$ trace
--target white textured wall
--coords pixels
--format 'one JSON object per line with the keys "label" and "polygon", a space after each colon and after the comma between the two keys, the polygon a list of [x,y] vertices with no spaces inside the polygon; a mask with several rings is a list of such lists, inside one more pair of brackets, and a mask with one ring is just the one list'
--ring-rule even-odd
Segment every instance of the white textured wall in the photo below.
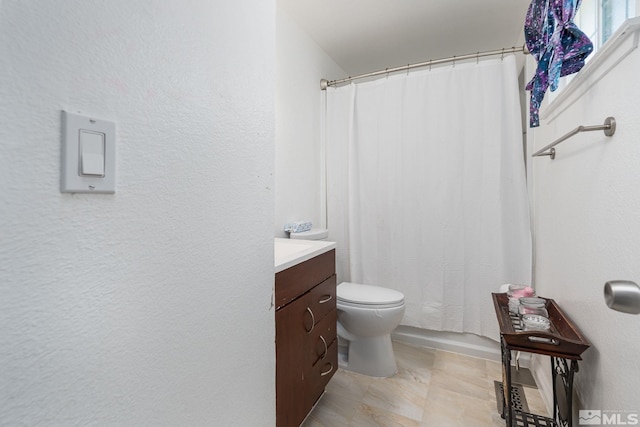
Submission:
{"label": "white textured wall", "polygon": [[[640,82],[637,77],[640,69],[640,52],[636,48],[615,67],[615,63],[632,45],[637,33],[630,37],[606,59],[601,55],[601,65],[591,73],[585,72],[577,93],[585,92],[581,95],[557,100],[552,113],[548,111],[539,129],[529,132],[530,150],[537,150],[579,125],[602,124],[607,116],[614,116],[618,124],[616,134],[609,139],[601,132],[582,133],[558,145],[556,159],[552,161],[547,157],[533,159],[536,254],[536,286],[538,294],[555,299],[591,342],[592,347],[584,353],[575,384],[581,409],[640,411],[638,380],[640,376],[640,317],[613,311],[606,307],[603,296],[603,284],[610,279],[626,279],[640,282],[640,111]],[[546,358],[537,371],[550,382],[549,362]],[[546,385],[549,398],[551,385]]]}
{"label": "white textured wall", "polygon": [[277,21],[277,86],[275,171],[275,236],[284,238],[283,225],[289,221],[311,220],[315,226],[320,226],[322,218],[322,185],[321,136],[322,98],[325,94],[320,91],[320,78],[335,79],[343,77],[347,74],[290,18],[282,8],[278,6]]}
{"label": "white textured wall", "polygon": [[[273,281],[273,180],[275,81],[275,1],[94,0],[1,1],[0,8],[0,425],[241,426],[274,425],[274,314],[270,306]],[[113,195],[60,194],[60,110],[78,110],[117,122],[117,192]]]}

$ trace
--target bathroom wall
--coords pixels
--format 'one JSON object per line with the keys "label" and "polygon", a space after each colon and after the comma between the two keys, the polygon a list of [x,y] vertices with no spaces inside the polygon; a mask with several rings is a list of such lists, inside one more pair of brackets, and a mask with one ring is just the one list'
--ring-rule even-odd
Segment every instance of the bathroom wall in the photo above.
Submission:
{"label": "bathroom wall", "polygon": [[320,89],[320,78],[337,79],[347,75],[292,19],[278,6],[277,15],[277,77],[276,108],[275,187],[275,237],[286,237],[282,227],[288,222],[302,220],[311,220],[315,226],[323,226],[324,211],[323,198],[323,158],[321,142],[322,124],[322,101],[324,94]]}
{"label": "bathroom wall", "polygon": [[[0,333],[0,424],[4,425],[231,426],[275,424],[273,274],[273,174],[275,106],[275,1],[255,0],[233,2],[192,0],[138,1],[58,0],[54,2],[7,0],[0,2]],[[117,122],[117,191],[114,195],[60,194],[61,110],[79,111]]]}
{"label": "bathroom wall", "polygon": [[[640,180],[640,103],[640,82],[636,76],[640,66],[640,52],[637,48],[640,23],[636,18],[616,33],[611,42],[596,54],[587,65],[552,103],[542,109],[542,123],[540,128],[528,131],[529,153],[539,149],[578,126],[602,124],[607,116],[614,116],[618,125],[615,135],[608,139],[602,131],[580,134],[558,145],[555,161],[545,157],[532,159],[536,247],[536,288],[539,295],[555,299],[591,342],[592,347],[585,352],[575,381],[578,409],[640,412],[636,381],[640,374],[640,339],[640,317],[613,311],[606,307],[603,297],[603,284],[610,279],[626,279],[640,282],[640,192],[637,187]],[[548,401],[551,397],[549,359],[536,358],[535,370]]]}

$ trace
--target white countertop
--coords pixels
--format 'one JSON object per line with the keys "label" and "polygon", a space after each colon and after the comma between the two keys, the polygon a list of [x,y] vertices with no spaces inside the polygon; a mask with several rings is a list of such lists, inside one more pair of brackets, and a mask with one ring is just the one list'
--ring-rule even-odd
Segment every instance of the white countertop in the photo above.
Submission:
{"label": "white countertop", "polygon": [[322,240],[306,240],[279,238],[274,238],[274,255],[275,273],[279,272],[336,248],[336,243]]}

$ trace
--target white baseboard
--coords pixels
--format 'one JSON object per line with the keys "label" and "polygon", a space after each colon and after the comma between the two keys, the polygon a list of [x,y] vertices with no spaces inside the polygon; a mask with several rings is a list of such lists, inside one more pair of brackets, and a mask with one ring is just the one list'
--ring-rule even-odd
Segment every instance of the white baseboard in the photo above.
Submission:
{"label": "white baseboard", "polygon": [[[475,334],[435,331],[401,325],[391,335],[393,340],[419,346],[442,350],[466,355],[501,362],[501,357],[500,346],[499,342]],[[529,363],[529,359],[528,354],[521,355],[520,364],[524,367],[528,367]]]}

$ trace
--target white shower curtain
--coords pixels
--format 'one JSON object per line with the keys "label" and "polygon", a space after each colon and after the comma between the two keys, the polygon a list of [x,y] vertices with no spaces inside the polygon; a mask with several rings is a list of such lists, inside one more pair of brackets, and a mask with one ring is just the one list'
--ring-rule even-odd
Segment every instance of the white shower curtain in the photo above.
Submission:
{"label": "white shower curtain", "polygon": [[394,76],[374,81],[327,90],[327,201],[330,238],[338,243],[338,280],[383,286],[399,290],[405,294],[406,312],[402,324],[435,330],[473,333],[497,339],[499,335],[490,293],[497,292],[502,283],[531,283],[531,238],[523,153],[521,115],[515,59],[509,55],[503,59],[489,60]]}

